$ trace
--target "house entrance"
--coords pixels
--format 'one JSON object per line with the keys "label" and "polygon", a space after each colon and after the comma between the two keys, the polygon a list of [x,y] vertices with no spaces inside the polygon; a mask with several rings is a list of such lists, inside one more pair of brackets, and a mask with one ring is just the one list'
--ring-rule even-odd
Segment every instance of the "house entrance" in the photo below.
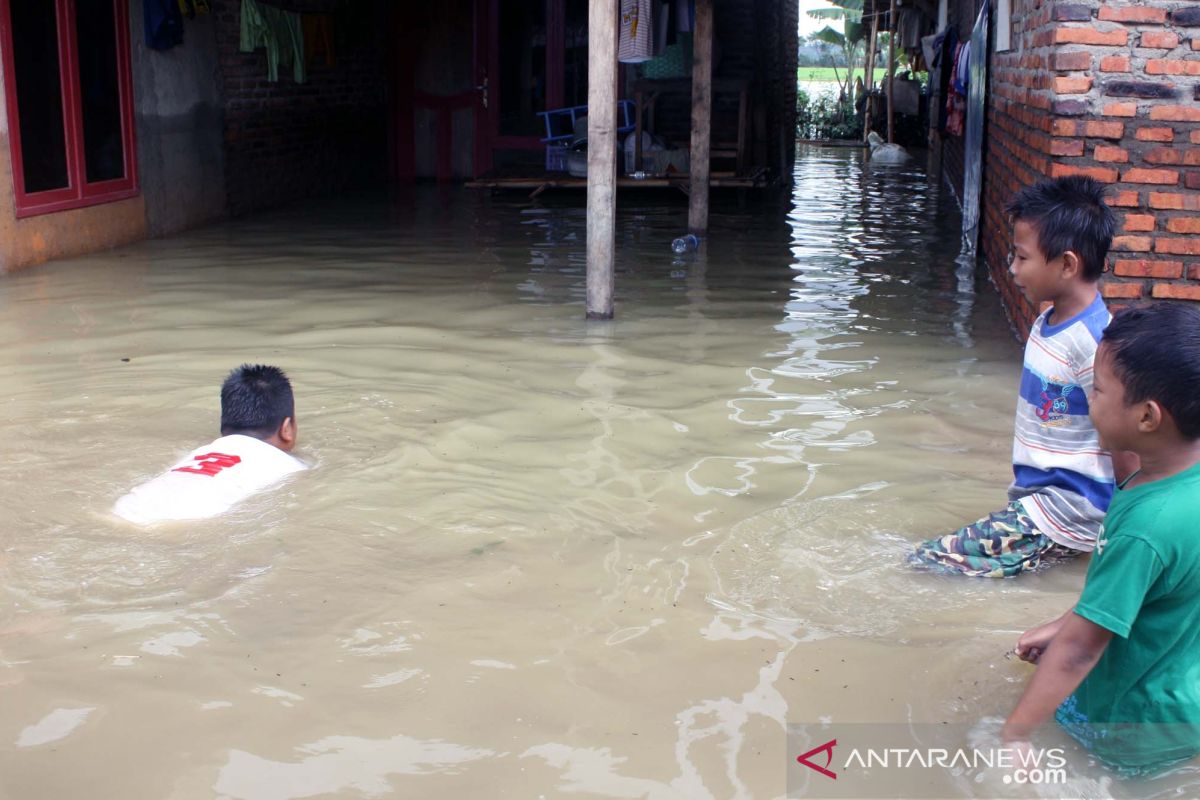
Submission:
{"label": "house entrance", "polygon": [[481,145],[477,150],[482,163],[476,165],[476,174],[509,164],[528,164],[543,158],[545,127],[538,111],[587,104],[587,0],[476,0],[476,70],[483,111],[477,118],[476,134]]}

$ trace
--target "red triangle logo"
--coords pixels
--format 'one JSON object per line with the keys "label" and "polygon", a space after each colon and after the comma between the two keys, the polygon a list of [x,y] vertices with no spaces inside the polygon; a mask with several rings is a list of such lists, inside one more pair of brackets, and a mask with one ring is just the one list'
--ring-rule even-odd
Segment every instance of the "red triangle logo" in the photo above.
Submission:
{"label": "red triangle logo", "polygon": [[[837,780],[837,773],[829,769],[833,760],[833,749],[837,744],[837,740],[833,739],[797,757],[798,762],[824,775],[829,778]],[[814,763],[808,759],[813,756],[823,752],[826,754],[826,762],[824,766]]]}

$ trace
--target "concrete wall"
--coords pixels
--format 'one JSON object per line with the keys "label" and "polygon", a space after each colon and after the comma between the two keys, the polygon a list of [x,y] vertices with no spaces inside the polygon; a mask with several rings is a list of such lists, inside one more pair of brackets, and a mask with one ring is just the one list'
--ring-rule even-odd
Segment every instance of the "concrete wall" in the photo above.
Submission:
{"label": "concrete wall", "polygon": [[[0,273],[9,272],[39,264],[53,258],[65,257],[101,250],[145,238],[148,232],[144,199],[141,195],[127,200],[20,219],[16,219],[8,118],[5,104],[0,97]],[[0,96],[4,85],[0,82]]]}
{"label": "concrete wall", "polygon": [[168,234],[216,220],[225,215],[225,178],[223,140],[223,104],[217,75],[218,65],[214,17],[207,14],[185,21],[184,43],[166,51],[153,51],[145,46],[142,0],[130,0],[131,43],[139,173],[149,232],[153,237]]}
{"label": "concrete wall", "polygon": [[15,217],[11,158],[5,108],[0,102],[0,271],[8,272],[56,258],[103,250],[151,236],[169,234],[223,217],[225,206],[220,93],[216,78],[217,60],[213,20],[202,16],[186,22],[184,44],[165,52],[149,51],[144,44],[142,0],[130,0],[129,18],[139,196],[125,200],[19,219]]}

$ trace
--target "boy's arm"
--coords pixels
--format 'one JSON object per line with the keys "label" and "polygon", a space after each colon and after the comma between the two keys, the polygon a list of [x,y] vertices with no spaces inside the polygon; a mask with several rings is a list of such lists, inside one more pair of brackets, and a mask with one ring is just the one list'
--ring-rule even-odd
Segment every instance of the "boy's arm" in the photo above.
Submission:
{"label": "boy's arm", "polygon": [[1138,455],[1131,451],[1111,451],[1111,457],[1115,482],[1119,486],[1131,476],[1140,469],[1140,459]]}
{"label": "boy's arm", "polygon": [[1015,708],[1003,726],[1001,736],[1005,742],[1026,740],[1038,726],[1050,718],[1065,699],[1071,695],[1099,660],[1112,637],[1112,632],[1072,612],[1064,622],[1040,661],[1035,674]]}
{"label": "boy's arm", "polygon": [[1023,660],[1032,663],[1036,663],[1066,622],[1073,614],[1073,607],[1058,618],[1028,630],[1020,636],[1014,652]]}

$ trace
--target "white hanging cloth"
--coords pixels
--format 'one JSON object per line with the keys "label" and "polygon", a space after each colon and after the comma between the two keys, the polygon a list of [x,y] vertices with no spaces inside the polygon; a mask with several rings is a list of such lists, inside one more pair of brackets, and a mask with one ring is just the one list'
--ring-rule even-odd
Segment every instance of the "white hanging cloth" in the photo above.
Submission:
{"label": "white hanging cloth", "polygon": [[640,63],[653,59],[653,17],[652,0],[621,0],[620,11],[618,50],[618,61],[625,63]]}

